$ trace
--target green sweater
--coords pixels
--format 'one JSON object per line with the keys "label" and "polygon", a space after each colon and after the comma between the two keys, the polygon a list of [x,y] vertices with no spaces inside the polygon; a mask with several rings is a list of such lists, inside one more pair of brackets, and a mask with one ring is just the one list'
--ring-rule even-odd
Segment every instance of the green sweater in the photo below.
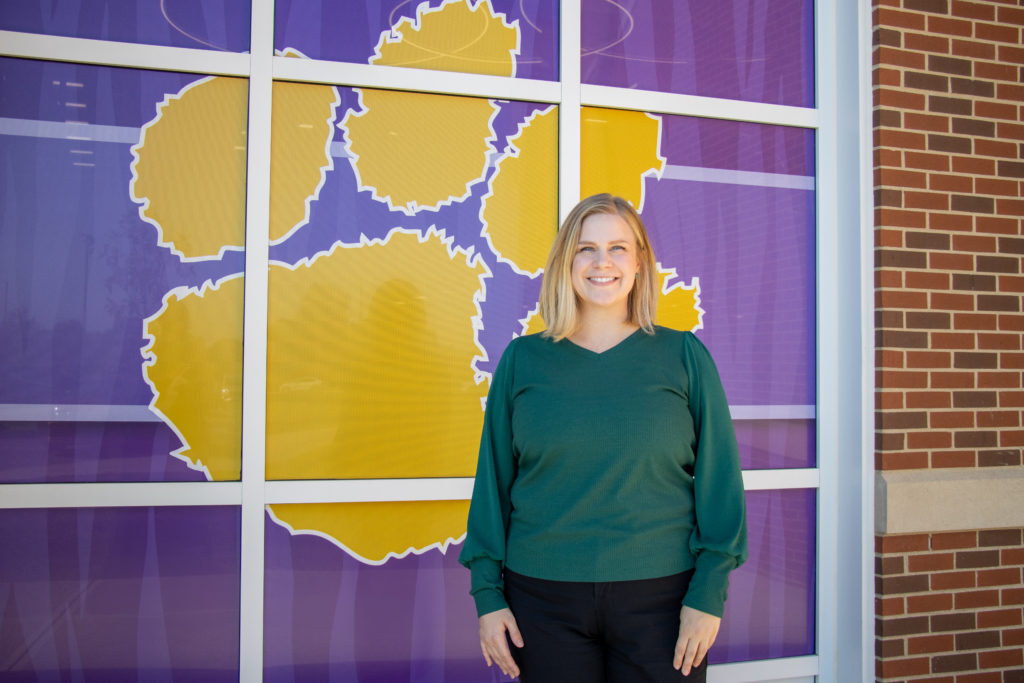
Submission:
{"label": "green sweater", "polygon": [[488,397],[466,540],[459,559],[471,570],[471,590],[479,616],[506,607],[502,578],[503,567],[524,575],[547,580],[599,582],[656,578],[696,568],[683,604],[721,617],[730,573],[747,557],[744,494],[735,437],[724,391],[710,353],[693,334],[658,327],[652,336],[640,330],[600,355],[564,340],[557,343],[535,334],[514,339],[505,351],[494,374]]}

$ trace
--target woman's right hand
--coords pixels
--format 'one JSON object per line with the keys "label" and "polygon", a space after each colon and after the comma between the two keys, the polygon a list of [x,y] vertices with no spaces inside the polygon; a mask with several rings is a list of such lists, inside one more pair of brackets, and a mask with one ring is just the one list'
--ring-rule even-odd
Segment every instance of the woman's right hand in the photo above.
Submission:
{"label": "woman's right hand", "polygon": [[482,653],[488,666],[495,664],[507,675],[514,677],[519,676],[519,669],[512,657],[506,638],[506,633],[516,647],[522,648],[524,644],[515,619],[510,609],[504,608],[497,611],[485,614],[479,618],[479,628]]}

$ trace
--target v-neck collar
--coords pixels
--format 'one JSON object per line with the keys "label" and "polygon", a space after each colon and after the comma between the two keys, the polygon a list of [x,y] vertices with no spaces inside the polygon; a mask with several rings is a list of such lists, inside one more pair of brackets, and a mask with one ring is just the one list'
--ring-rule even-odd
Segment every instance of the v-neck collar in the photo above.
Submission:
{"label": "v-neck collar", "polygon": [[566,342],[567,347],[579,353],[594,357],[601,357],[618,351],[629,345],[641,335],[646,334],[642,328],[639,328],[625,337],[614,345],[600,352],[597,352],[575,343],[567,337],[561,341]]}

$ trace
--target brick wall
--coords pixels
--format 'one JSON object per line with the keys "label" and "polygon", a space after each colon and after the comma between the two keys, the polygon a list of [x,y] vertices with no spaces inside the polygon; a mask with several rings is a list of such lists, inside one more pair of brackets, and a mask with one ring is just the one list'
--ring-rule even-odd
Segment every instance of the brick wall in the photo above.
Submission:
{"label": "brick wall", "polygon": [[876,560],[876,611],[878,618],[876,637],[876,677],[885,680],[905,680],[919,678],[951,681],[1024,681],[1024,626],[1022,622],[1024,553],[1021,528],[996,530],[888,536],[878,538]]}
{"label": "brick wall", "polygon": [[[1024,1],[874,0],[874,154],[876,274],[876,470],[1021,466],[1024,441],[1024,345],[1023,198],[1024,180]],[[882,680],[1024,681],[1024,648],[1021,528],[886,536],[876,538],[876,674]]]}

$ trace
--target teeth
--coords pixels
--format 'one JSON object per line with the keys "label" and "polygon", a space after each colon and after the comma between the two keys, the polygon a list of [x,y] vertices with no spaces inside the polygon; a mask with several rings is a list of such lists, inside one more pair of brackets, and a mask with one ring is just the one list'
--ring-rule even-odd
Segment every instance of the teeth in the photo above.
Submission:
{"label": "teeth", "polygon": [[614,281],[616,279],[613,277],[591,277],[590,280],[594,282],[601,283],[605,283]]}

